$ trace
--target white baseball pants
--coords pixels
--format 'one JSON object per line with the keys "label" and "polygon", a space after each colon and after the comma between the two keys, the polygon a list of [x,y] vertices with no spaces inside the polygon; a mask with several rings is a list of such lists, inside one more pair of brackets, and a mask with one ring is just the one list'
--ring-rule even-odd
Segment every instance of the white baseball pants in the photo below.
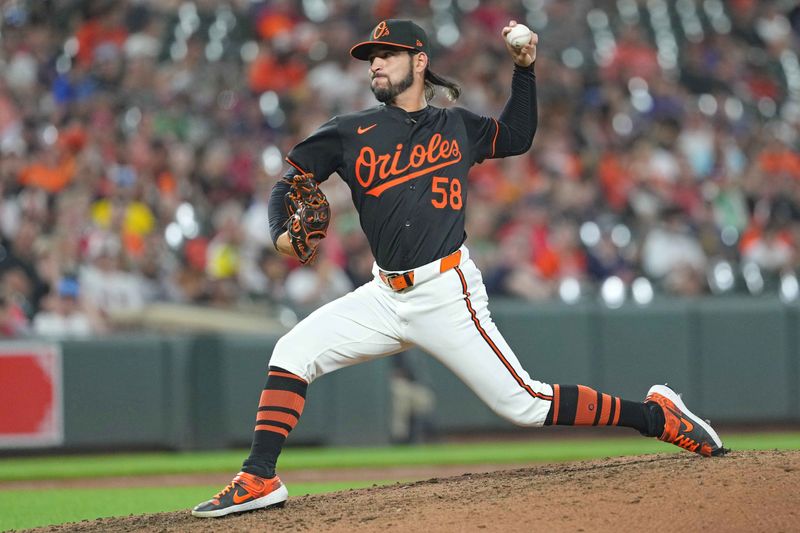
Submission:
{"label": "white baseball pants", "polygon": [[373,266],[374,279],[350,293],[317,309],[278,341],[269,364],[291,372],[310,382],[320,376],[343,367],[404,351],[416,345],[433,356],[453,372],[468,386],[498,415],[520,426],[542,426],[551,405],[553,390],[550,385],[530,378],[490,317],[487,295],[480,272],[469,256],[468,249],[462,245],[459,265],[441,273],[439,260],[414,270],[414,286],[396,293],[380,279],[378,265]]}

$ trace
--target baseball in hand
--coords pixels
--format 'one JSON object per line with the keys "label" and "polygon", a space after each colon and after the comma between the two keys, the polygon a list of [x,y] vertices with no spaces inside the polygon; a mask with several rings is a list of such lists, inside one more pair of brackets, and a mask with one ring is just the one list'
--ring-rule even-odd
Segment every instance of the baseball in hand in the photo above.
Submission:
{"label": "baseball in hand", "polygon": [[529,43],[532,35],[531,30],[526,26],[522,24],[517,24],[511,28],[506,37],[507,42],[514,48],[521,48]]}

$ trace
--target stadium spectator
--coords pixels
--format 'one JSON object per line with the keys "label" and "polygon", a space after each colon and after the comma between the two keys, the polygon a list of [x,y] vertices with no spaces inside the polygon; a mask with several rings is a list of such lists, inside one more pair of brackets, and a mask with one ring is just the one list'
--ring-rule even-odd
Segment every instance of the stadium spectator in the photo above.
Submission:
{"label": "stadium spectator", "polygon": [[[756,261],[766,270],[794,271],[800,238],[800,84],[792,70],[800,48],[800,9],[792,2],[727,0],[720,10],[706,10],[701,2],[666,3],[673,24],[656,28],[652,2],[360,2],[345,0],[323,4],[287,1],[232,1],[78,0],[64,3],[23,0],[0,5],[0,271],[12,270],[13,303],[29,320],[41,310],[46,293],[67,273],[81,272],[82,298],[109,313],[97,294],[113,294],[98,263],[110,260],[114,274],[123,277],[128,310],[157,300],[236,307],[254,300],[294,302],[330,297],[287,288],[330,268],[356,286],[370,279],[372,258],[349,203],[347,187],[334,178],[326,183],[334,218],[321,267],[275,262],[268,239],[265,193],[284,170],[283,154],[331,115],[371,105],[372,95],[357,79],[365,73],[347,55],[349,43],[384,17],[409,17],[421,21],[437,38],[432,61],[463,84],[464,105],[497,116],[504,104],[510,74],[495,70],[503,47],[490,38],[507,19],[523,20],[543,36],[538,60],[540,126],[531,152],[521,157],[487,161],[471,170],[469,193],[473,207],[467,227],[470,248],[487,275],[487,288],[513,297],[536,299],[556,298],[559,280],[569,275],[598,285],[611,274],[626,280],[643,273],[670,292],[699,295],[708,291],[705,269],[717,260]],[[630,243],[618,247],[603,228],[600,241],[584,242],[577,228],[610,217],[630,232]],[[669,241],[692,255],[679,266],[655,243]],[[98,253],[97,241],[115,241],[120,249],[113,257]],[[700,30],[690,34],[682,24],[695,13]],[[664,209],[678,206],[666,225],[657,220]],[[768,221],[780,224],[779,239],[766,229]],[[547,206],[537,214],[532,198]]]}
{"label": "stadium spectator", "polygon": [[141,312],[146,304],[146,291],[141,275],[128,270],[124,262],[124,254],[121,243],[116,236],[98,233],[89,241],[87,252],[92,262],[81,266],[78,280],[82,291],[82,298],[88,313],[104,322],[110,328],[115,315]]}
{"label": "stadium spectator", "polygon": [[792,236],[788,229],[775,222],[770,221],[763,229],[756,227],[749,229],[742,238],[741,251],[743,260],[753,262],[763,271],[772,275],[790,271],[796,266],[796,251],[792,243]]}
{"label": "stadium spectator", "polygon": [[88,314],[82,311],[79,296],[79,284],[74,278],[63,278],[59,282],[47,305],[35,315],[32,326],[32,332],[37,335],[51,337],[65,338],[72,337],[89,337],[94,331]]}
{"label": "stadium spectator", "polygon": [[29,322],[23,309],[15,303],[13,299],[6,295],[0,287],[0,338],[13,338],[22,336],[28,333],[29,327]]}
{"label": "stadium spectator", "polygon": [[669,206],[662,211],[659,224],[647,233],[642,244],[641,258],[643,271],[652,279],[656,280],[668,292],[680,295],[696,295],[703,292],[703,280],[707,258],[699,240],[690,226],[686,223],[683,210],[676,206]]}
{"label": "stadium spectator", "polygon": [[285,282],[285,291],[289,303],[302,308],[315,308],[326,302],[331,301],[348,293],[354,288],[345,271],[329,258],[325,252],[320,250],[317,258],[310,268],[296,268],[289,273]]}

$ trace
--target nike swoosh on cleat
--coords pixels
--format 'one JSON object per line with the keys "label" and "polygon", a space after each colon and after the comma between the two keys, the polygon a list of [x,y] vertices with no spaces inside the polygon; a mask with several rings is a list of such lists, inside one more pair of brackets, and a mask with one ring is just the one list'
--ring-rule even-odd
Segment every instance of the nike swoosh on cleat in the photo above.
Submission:
{"label": "nike swoosh on cleat", "polygon": [[365,133],[378,125],[376,123],[366,127],[360,127],[360,125],[357,129],[357,133],[360,135]]}
{"label": "nike swoosh on cleat", "polygon": [[687,433],[691,432],[694,428],[694,424],[684,417],[682,412],[676,409],[669,407],[668,408],[672,415],[679,419],[685,429],[681,433]]}
{"label": "nike swoosh on cleat", "polygon": [[246,492],[242,495],[241,495],[236,492],[234,492],[233,497],[233,502],[236,504],[240,504],[247,501],[251,499],[251,495],[250,494]]}

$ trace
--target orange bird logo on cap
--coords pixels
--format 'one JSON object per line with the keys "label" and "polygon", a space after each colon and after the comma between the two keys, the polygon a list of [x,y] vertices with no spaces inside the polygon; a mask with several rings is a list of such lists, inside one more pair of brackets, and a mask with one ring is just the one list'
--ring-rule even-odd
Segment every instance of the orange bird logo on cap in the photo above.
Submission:
{"label": "orange bird logo on cap", "polygon": [[373,32],[373,39],[379,39],[384,36],[389,35],[389,30],[385,21],[381,21],[375,28]]}

